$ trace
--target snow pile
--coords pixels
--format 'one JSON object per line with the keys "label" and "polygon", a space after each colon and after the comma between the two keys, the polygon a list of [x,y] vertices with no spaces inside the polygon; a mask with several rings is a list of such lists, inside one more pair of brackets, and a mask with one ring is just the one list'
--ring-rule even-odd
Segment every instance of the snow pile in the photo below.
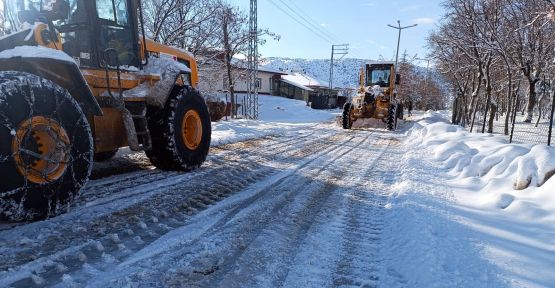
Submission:
{"label": "snow pile", "polygon": [[414,146],[429,150],[433,159],[442,162],[445,168],[450,169],[451,175],[456,175],[460,179],[471,177],[480,177],[487,181],[491,181],[495,179],[506,179],[511,181],[516,190],[522,190],[532,186],[537,187],[546,183],[555,172],[555,148],[542,145],[509,144],[504,137],[499,136],[469,133],[466,129],[443,122],[442,115],[438,113],[427,113],[422,120],[418,122],[411,132],[412,136],[409,140]]}
{"label": "snow pile", "polygon": [[444,114],[428,112],[421,117],[406,134],[407,138],[403,143],[405,151],[398,159],[402,166],[400,175],[392,186],[392,193],[386,207],[388,211],[384,234],[384,255],[388,255],[382,271],[384,287],[553,287],[555,280],[555,192],[555,177],[550,178],[555,168],[555,149],[541,145],[524,145],[510,144],[501,136],[470,133],[463,128],[448,124]]}
{"label": "snow pile", "polygon": [[320,123],[333,121],[340,112],[339,110],[315,110],[308,107],[304,101],[294,100],[277,96],[271,96],[259,95],[259,121],[245,120],[222,121],[213,123],[212,132],[212,145],[218,145],[262,137],[272,135],[282,135],[292,128],[309,128]]}

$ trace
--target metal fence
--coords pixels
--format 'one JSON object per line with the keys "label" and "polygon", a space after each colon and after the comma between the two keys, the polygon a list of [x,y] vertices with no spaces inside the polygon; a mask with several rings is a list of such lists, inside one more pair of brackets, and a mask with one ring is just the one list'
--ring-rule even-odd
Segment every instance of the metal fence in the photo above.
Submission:
{"label": "metal fence", "polygon": [[493,131],[488,131],[491,109],[485,109],[486,105],[479,105],[474,119],[468,127],[472,132],[481,133],[493,132],[495,134],[505,135],[511,143],[530,144],[540,144],[555,145],[554,129],[554,121],[555,103],[553,98],[555,94],[546,91],[538,93],[538,102],[534,108],[532,122],[526,122],[526,113],[527,99],[522,94],[510,105],[513,107],[507,116],[507,112],[499,111],[495,113],[493,123]]}

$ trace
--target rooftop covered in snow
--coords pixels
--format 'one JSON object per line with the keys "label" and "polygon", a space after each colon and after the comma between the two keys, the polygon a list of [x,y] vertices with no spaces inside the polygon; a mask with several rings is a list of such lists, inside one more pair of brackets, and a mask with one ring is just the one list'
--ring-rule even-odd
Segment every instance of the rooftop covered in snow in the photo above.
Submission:
{"label": "rooftop covered in snow", "polygon": [[286,83],[296,83],[293,85],[299,85],[304,86],[310,88],[328,88],[329,86],[328,82],[323,81],[315,78],[308,75],[296,72],[290,73],[292,74],[282,76],[282,80],[287,81]]}

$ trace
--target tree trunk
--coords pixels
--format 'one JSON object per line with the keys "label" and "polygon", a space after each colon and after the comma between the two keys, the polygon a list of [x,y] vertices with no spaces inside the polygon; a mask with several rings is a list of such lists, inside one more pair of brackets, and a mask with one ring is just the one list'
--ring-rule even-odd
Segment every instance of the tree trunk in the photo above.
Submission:
{"label": "tree trunk", "polygon": [[507,67],[508,84],[507,91],[507,96],[506,111],[504,127],[504,135],[509,135],[509,125],[511,112],[512,108],[513,90],[512,77],[512,73],[510,65],[506,61]]}
{"label": "tree trunk", "polygon": [[228,81],[228,89],[230,93],[231,101],[231,107],[232,111],[231,112],[231,116],[232,118],[236,116],[237,116],[237,111],[234,87],[232,73],[231,60],[227,60],[229,61],[226,61],[226,66]]}
{"label": "tree trunk", "polygon": [[458,116],[459,107],[460,103],[459,96],[457,96],[454,100],[452,112],[452,124],[458,125],[459,123],[457,122]]}
{"label": "tree trunk", "polygon": [[[486,122],[487,118],[488,108],[490,106],[492,94],[491,76],[490,72],[491,62],[492,62],[490,57],[490,61],[487,62],[485,69],[485,79],[484,77],[485,84],[486,100],[484,112],[484,116],[482,129],[482,133],[486,132],[485,131]],[[490,118],[491,120],[491,116],[495,116],[490,114]]]}
{"label": "tree trunk", "polygon": [[476,116],[476,115],[478,108],[478,99],[479,93],[481,89],[482,84],[482,80],[484,73],[482,64],[484,63],[480,62],[478,64],[478,77],[477,77],[475,90],[473,91],[472,95],[471,110],[472,108],[471,115],[472,119],[471,120],[471,127],[470,132],[473,132]]}
{"label": "tree trunk", "polygon": [[459,125],[464,127],[465,125],[464,118],[465,120],[465,106],[466,108],[465,102],[465,98],[464,94],[460,96],[459,97],[459,102],[457,114],[457,120],[456,120],[458,124]]}
{"label": "tree trunk", "polygon": [[495,116],[497,112],[498,108],[496,104],[493,103],[489,106],[491,106],[490,111],[490,115],[488,125],[488,129],[487,133],[493,133],[493,127]]}
{"label": "tree trunk", "polygon": [[537,102],[537,95],[535,87],[535,81],[531,80],[529,80],[529,94],[526,109],[526,117],[524,121],[526,123],[531,123],[532,121],[533,116],[533,112]]}
{"label": "tree trunk", "polygon": [[232,72],[232,59],[233,55],[232,55],[230,39],[229,34],[229,23],[230,11],[226,11],[223,15],[222,23],[223,39],[225,56],[225,62],[228,81],[228,89],[230,93],[231,101],[231,117],[233,118],[237,115],[237,111],[234,87],[234,82]]}

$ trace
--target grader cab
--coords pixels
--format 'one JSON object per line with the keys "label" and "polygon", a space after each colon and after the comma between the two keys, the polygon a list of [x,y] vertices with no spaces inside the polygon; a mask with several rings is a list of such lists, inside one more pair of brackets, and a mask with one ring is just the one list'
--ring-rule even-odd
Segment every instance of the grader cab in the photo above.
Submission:
{"label": "grader cab", "polygon": [[44,218],[63,212],[88,180],[93,162],[110,158],[123,146],[135,151],[145,151],[154,166],[160,169],[189,171],[198,167],[205,161],[209,150],[211,135],[211,123],[206,103],[197,90],[198,77],[195,59],[188,52],[156,43],[145,37],[140,0],[7,0],[4,7],[15,32],[0,39],[0,176],[0,214],[15,219],[31,219]]}
{"label": "grader cab", "polygon": [[394,63],[388,62],[373,62],[365,65],[360,74],[360,87],[355,97],[344,105],[342,117],[342,125],[344,129],[351,129],[354,122],[360,119],[380,119],[386,124],[386,128],[392,131],[396,129],[397,125],[397,120],[403,118],[403,108],[402,103],[398,100],[395,85],[399,84],[400,76],[395,74],[395,70]]}

